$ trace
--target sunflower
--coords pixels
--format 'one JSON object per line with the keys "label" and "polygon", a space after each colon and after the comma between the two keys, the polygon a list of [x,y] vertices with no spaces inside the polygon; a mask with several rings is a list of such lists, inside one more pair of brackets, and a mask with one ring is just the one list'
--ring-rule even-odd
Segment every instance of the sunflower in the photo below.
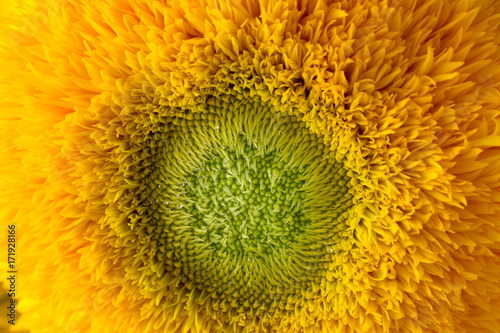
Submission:
{"label": "sunflower", "polygon": [[[17,308],[22,314],[14,327],[37,332],[194,332],[500,332],[500,53],[500,7],[496,0],[343,0],[99,0],[3,0],[1,11],[0,44],[1,226],[16,225]],[[2,249],[7,238],[2,230]]]}

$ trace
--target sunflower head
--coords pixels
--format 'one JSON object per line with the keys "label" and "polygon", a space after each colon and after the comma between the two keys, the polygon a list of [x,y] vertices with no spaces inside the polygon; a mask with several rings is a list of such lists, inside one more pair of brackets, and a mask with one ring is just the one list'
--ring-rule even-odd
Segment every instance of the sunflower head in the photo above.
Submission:
{"label": "sunflower head", "polygon": [[21,325],[35,332],[425,332],[498,332],[500,323],[500,227],[497,216],[500,211],[500,140],[500,9],[493,0],[449,1],[307,1],[265,0],[222,1],[47,0],[4,5],[0,16],[6,20],[0,37],[1,147],[1,219],[18,225]]}

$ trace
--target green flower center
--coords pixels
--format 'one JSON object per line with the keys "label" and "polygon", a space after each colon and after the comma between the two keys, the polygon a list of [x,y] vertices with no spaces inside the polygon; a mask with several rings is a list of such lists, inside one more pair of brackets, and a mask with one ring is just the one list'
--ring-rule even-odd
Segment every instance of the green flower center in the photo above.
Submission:
{"label": "green flower center", "polygon": [[187,114],[178,113],[167,119],[164,131],[157,134],[153,151],[155,170],[149,178],[154,185],[142,195],[150,201],[149,208],[155,231],[147,239],[156,256],[155,261],[162,262],[171,278],[200,293],[198,302],[211,301],[214,309],[220,313],[245,309],[245,313],[272,314],[276,311],[287,311],[304,304],[304,299],[319,299],[325,291],[327,280],[331,282],[333,255],[341,246],[342,231],[346,228],[344,221],[353,201],[350,178],[341,161],[334,160],[332,151],[296,117],[280,113],[257,100],[244,101],[230,98],[224,101],[214,99]]}

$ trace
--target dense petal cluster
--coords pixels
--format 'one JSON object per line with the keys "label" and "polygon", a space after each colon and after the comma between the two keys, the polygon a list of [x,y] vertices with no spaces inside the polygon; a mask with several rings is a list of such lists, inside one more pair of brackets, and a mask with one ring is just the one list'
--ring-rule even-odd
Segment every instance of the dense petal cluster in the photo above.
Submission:
{"label": "dense petal cluster", "polygon": [[3,224],[17,224],[20,327],[37,332],[475,332],[494,333],[500,331],[500,55],[500,7],[496,0],[171,0],[67,0],[7,1],[2,4],[0,35],[0,157],[0,217]]}

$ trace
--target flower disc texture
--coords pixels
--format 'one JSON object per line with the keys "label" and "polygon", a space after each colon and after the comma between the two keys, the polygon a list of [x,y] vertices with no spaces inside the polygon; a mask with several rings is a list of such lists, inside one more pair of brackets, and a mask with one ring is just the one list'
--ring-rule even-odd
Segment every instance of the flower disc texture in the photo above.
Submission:
{"label": "flower disc texture", "polygon": [[500,7],[495,0],[372,1],[368,0],[181,0],[163,1],[141,0],[2,1],[0,37],[1,225],[16,224],[19,327],[33,332],[243,332],[500,332]]}

